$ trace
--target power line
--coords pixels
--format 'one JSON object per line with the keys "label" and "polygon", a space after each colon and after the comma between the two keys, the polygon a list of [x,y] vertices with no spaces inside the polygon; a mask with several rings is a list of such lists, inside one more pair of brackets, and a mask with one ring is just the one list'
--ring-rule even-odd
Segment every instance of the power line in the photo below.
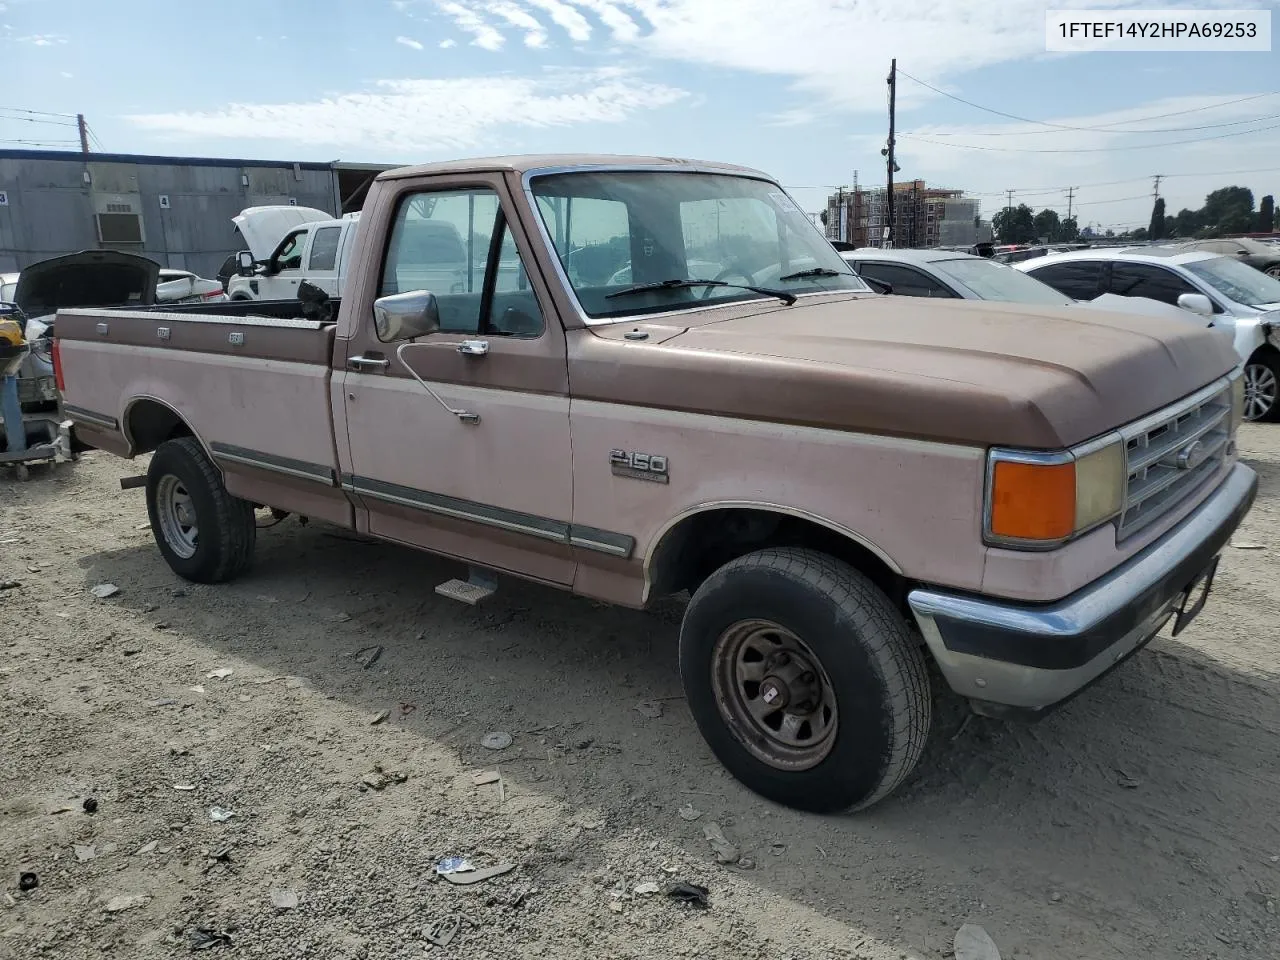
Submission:
{"label": "power line", "polygon": [[[1062,130],[1081,131],[1098,130],[1097,126],[1077,126],[1044,121],[1023,117],[987,107],[942,90],[899,69],[899,73],[916,83],[939,94],[982,111],[1021,122],[1030,123]],[[1114,126],[1123,123],[1134,123],[1207,110],[1276,95],[1277,92],[1268,92],[1181,111],[1122,121],[1117,121],[1100,126]]]}
{"label": "power line", "polygon": [[75,126],[75,122],[70,122],[58,120],[51,120],[32,117],[8,116],[0,114],[0,121],[15,122],[23,122],[48,125],[67,126]]}
{"label": "power line", "polygon": [[1274,124],[1269,126],[1215,136],[1194,138],[1150,144],[1142,144],[1108,147],[1067,149],[1062,148],[1050,149],[1009,148],[964,144],[956,144],[903,134],[898,135],[916,142],[990,152],[1005,152],[1047,154],[1106,153],[1133,150],[1161,148],[1224,139],[1280,129],[1280,124]]}
{"label": "power line", "polygon": [[29,114],[30,115],[38,115],[62,118],[74,121],[77,116],[70,114],[56,113],[44,111],[33,110],[25,108],[0,106],[0,110]]}
{"label": "power line", "polygon": [[[1236,126],[1280,118],[1280,113],[1264,116],[1213,124],[1183,127],[1146,129],[1138,130],[1110,130],[1102,127],[1094,128],[1077,128],[1082,131],[1116,134],[1143,134],[1176,133]],[[958,131],[954,132],[936,131],[924,131],[931,136],[1029,136],[1062,133],[1066,131],[1053,129],[1043,130],[983,132],[984,131]],[[903,136],[914,136],[914,133],[904,133]]]}
{"label": "power line", "polygon": [[67,144],[75,144],[79,142],[75,140],[59,140],[43,141],[27,139],[0,139],[0,143],[13,144],[17,144],[27,146],[55,146]]}

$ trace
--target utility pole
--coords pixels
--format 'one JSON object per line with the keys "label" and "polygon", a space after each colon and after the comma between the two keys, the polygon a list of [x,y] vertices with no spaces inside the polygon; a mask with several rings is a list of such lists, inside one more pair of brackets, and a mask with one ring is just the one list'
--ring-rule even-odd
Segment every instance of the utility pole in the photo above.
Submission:
{"label": "utility pole", "polygon": [[1012,227],[1013,189],[1006,190],[1007,198],[1007,202],[1005,210],[1006,214],[1006,229],[1010,231]]}
{"label": "utility pole", "polygon": [[83,114],[77,114],[77,124],[82,153],[87,155],[90,151],[88,136],[87,124]]}
{"label": "utility pole", "polygon": [[1072,215],[1074,194],[1077,188],[1072,187],[1067,189],[1068,209],[1067,219],[1072,219]]}
{"label": "utility pole", "polygon": [[838,189],[838,201],[836,227],[836,232],[838,241],[845,242],[845,225],[846,219],[844,197],[844,188],[842,184]]}
{"label": "utility pole", "polygon": [[891,69],[887,80],[889,92],[889,132],[887,146],[887,201],[888,205],[886,246],[892,247],[894,242],[894,215],[895,211],[893,178],[895,169],[895,121],[896,99],[896,57],[891,62]]}
{"label": "utility pole", "polygon": [[1157,201],[1159,198],[1159,185],[1161,180],[1164,179],[1164,175],[1154,175],[1153,179],[1154,181],[1153,196]]}

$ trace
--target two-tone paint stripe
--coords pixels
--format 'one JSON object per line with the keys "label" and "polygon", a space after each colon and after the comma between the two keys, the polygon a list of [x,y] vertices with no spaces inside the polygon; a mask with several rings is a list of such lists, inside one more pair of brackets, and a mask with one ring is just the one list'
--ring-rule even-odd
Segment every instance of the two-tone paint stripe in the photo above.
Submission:
{"label": "two-tone paint stripe", "polygon": [[96,427],[113,431],[119,431],[119,422],[115,417],[93,411],[86,408],[68,404],[63,404],[63,414],[75,422],[81,423],[87,426]]}
{"label": "two-tone paint stripe", "polygon": [[211,452],[218,460],[312,481],[332,487],[340,485],[347,494],[393,504],[428,513],[474,523],[552,542],[561,543],[622,558],[629,558],[635,549],[635,537],[583,525],[571,523],[357,475],[342,478],[340,483],[332,467],[216,442],[210,445]]}

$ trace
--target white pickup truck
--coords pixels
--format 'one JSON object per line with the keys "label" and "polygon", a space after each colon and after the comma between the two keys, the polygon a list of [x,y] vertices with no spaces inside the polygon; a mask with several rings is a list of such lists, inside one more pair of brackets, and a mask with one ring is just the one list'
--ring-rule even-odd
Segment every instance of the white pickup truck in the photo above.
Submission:
{"label": "white pickup truck", "polygon": [[233,220],[251,255],[228,282],[227,293],[231,300],[271,300],[296,298],[301,282],[308,282],[334,297],[341,296],[359,223],[358,212],[335,220],[323,211],[312,208],[289,206],[247,208]]}

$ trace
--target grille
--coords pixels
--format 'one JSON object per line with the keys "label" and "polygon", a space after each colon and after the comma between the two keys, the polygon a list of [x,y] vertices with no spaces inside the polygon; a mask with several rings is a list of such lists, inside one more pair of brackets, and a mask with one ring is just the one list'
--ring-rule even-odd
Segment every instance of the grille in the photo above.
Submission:
{"label": "grille", "polygon": [[1117,539],[1123,540],[1160,518],[1198,488],[1222,466],[1228,453],[1231,399],[1230,388],[1216,384],[1120,431],[1126,442],[1127,481],[1124,510],[1119,521]]}

